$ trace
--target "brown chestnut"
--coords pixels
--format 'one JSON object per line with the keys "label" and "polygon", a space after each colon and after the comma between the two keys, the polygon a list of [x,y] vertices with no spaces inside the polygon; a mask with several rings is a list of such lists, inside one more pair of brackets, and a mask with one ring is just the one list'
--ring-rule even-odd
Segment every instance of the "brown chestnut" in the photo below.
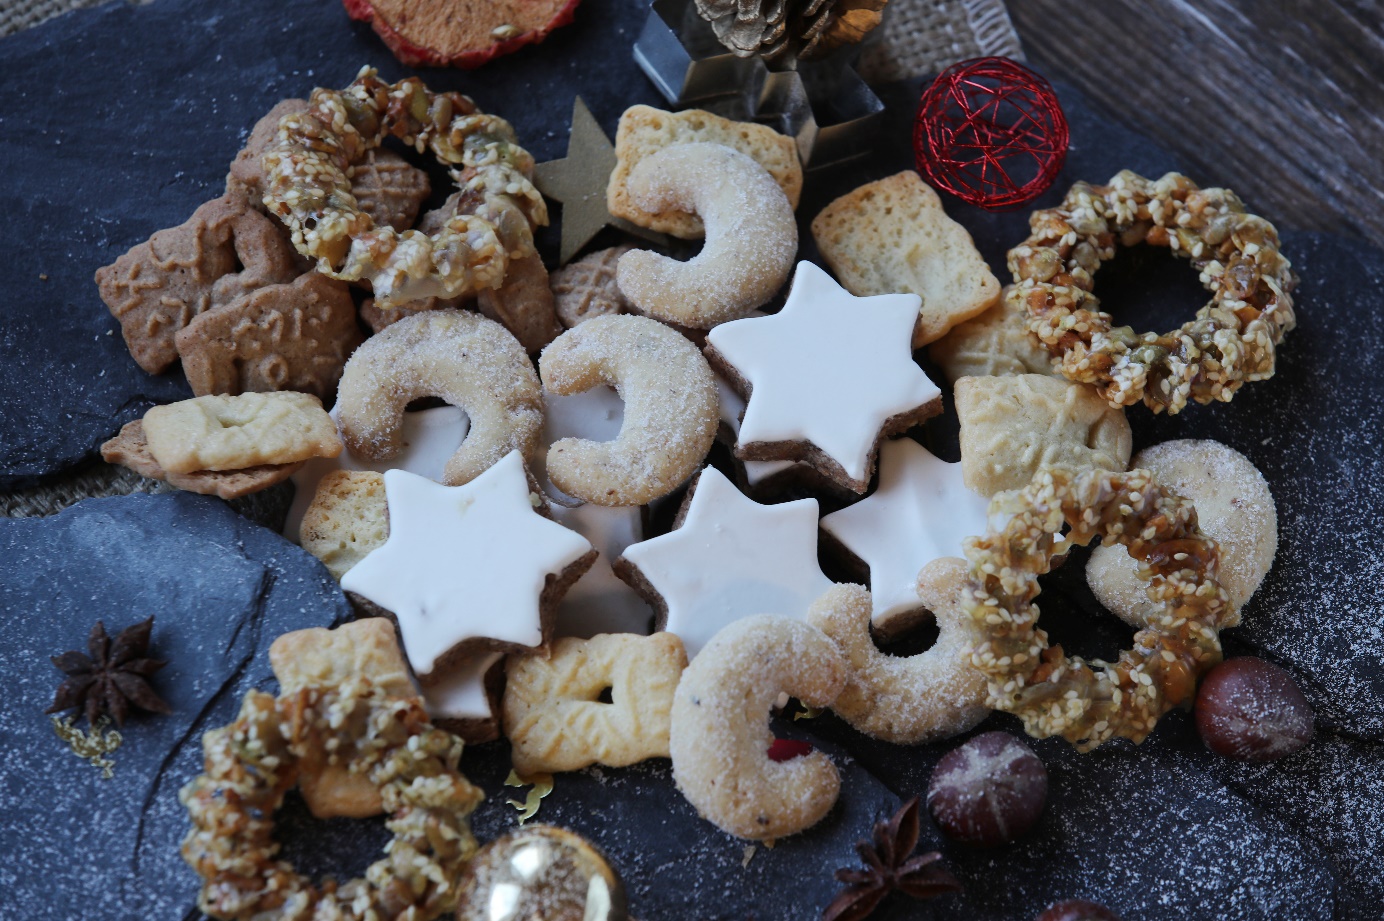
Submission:
{"label": "brown chestnut", "polygon": [[1047,791],[1048,777],[1043,763],[1026,744],[1008,733],[993,731],[978,735],[944,756],[933,771],[927,794],[927,804],[934,821],[950,838],[963,843],[981,846],[995,846],[1013,841],[1034,825],[1043,810]]}
{"label": "brown chestnut", "polygon": [[1227,758],[1255,762],[1272,761],[1297,751],[1306,745],[1313,734],[1314,710],[1289,674],[1277,666],[1260,658],[1247,656],[1226,660],[1211,669],[1203,679],[1196,699],[1195,716],[1199,734],[1209,749]]}
{"label": "brown chestnut", "polygon": [[1119,916],[1105,906],[1083,899],[1071,899],[1054,903],[1037,916],[1033,921],[1120,921]]}

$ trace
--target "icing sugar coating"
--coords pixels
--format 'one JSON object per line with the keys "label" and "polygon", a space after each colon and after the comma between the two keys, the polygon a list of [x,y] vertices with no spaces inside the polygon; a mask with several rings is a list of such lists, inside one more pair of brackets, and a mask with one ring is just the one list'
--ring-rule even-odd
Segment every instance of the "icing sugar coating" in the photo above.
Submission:
{"label": "icing sugar coating", "polygon": [[436,719],[482,721],[495,719],[483,680],[490,668],[505,655],[499,652],[489,652],[469,657],[450,669],[434,686],[420,685],[420,689],[428,714]]}
{"label": "icing sugar coating", "polygon": [[934,611],[939,629],[938,642],[917,656],[901,657],[885,654],[877,648],[870,634],[871,593],[856,585],[836,585],[812,605],[807,620],[835,641],[850,667],[849,682],[831,708],[858,730],[876,738],[903,744],[916,744],[957,735],[977,725],[991,712],[985,704],[987,689],[985,677],[962,658],[970,643],[969,618],[959,601],[967,570],[963,559],[945,559],[929,568],[927,586],[918,588],[928,607]]}
{"label": "icing sugar coating", "polygon": [[345,574],[341,585],[396,614],[408,659],[421,679],[430,679],[444,659],[455,660],[464,647],[536,647],[544,641],[542,609],[547,583],[582,563],[594,551],[583,537],[537,514],[521,456],[515,450],[465,486],[446,487],[406,471],[392,470],[384,475],[391,527],[388,540]]}
{"label": "icing sugar coating", "polygon": [[833,584],[820,570],[817,555],[818,502],[810,498],[769,506],[748,499],[720,472],[708,466],[699,475],[681,525],[669,533],[629,546],[615,565],[616,573],[642,591],[663,614],[663,629],[680,636],[691,659],[727,624],[757,614],[770,614],[803,620],[810,604]]}
{"label": "icing sugar coating", "polygon": [[359,347],[347,363],[338,392],[339,424],[343,440],[354,454],[376,460],[392,459],[401,449],[400,420],[409,401],[432,395],[464,410],[470,419],[470,432],[444,468],[444,483],[458,485],[470,481],[512,450],[519,450],[526,460],[533,456],[542,424],[542,398],[540,384],[523,346],[502,325],[475,313],[443,308],[414,315],[394,323]]}
{"label": "icing sugar coating", "polygon": [[542,352],[539,365],[543,385],[553,394],[570,394],[606,384],[615,387],[624,403],[623,423],[614,442],[599,442],[584,438],[565,438],[547,447],[546,474],[560,491],[598,505],[640,505],[669,494],[697,470],[714,441],[718,419],[718,402],[712,370],[695,346],[680,334],[658,321],[636,316],[596,317],[562,334]]}
{"label": "icing sugar coating", "polygon": [[[734,439],[738,440],[741,419],[746,407],[746,402],[721,374],[716,374],[716,385],[720,402],[720,421],[727,427]],[[746,479],[750,486],[756,486],[770,477],[796,466],[794,461],[743,461]]]}
{"label": "icing sugar coating", "polygon": [[810,706],[830,706],[845,686],[849,668],[832,642],[818,630],[806,624],[762,614],[739,621],[722,630],[684,672],[675,692],[670,724],[670,748],[675,783],[701,815],[732,835],[757,840],[773,839],[805,830],[823,818],[837,799],[841,780],[828,755],[818,751],[777,763],[767,758],[774,736],[769,726],[769,712],[783,692]]}
{"label": "icing sugar coating", "polygon": [[920,302],[916,295],[851,296],[815,264],[800,262],[785,307],[776,315],[729,322],[708,332],[707,355],[749,399],[740,430],[737,456],[747,460],[808,460],[825,475],[860,493],[867,489],[881,432],[890,435],[941,411],[941,391],[912,359],[911,337]]}
{"label": "icing sugar coating", "polygon": [[[390,459],[375,461],[355,455],[347,447],[335,458],[319,458],[309,462],[292,476],[296,494],[283,528],[284,536],[297,543],[300,539],[301,522],[316,493],[318,485],[326,474],[334,470],[386,472],[391,469],[402,469],[441,483],[445,464],[466,437],[470,423],[465,413],[455,406],[444,406],[402,414],[399,453]],[[339,410],[334,407],[330,415],[336,420]]]}
{"label": "icing sugar coating", "polygon": [[874,622],[878,625],[917,610],[921,604],[916,588],[918,571],[933,560],[946,557],[962,558],[962,540],[986,534],[988,500],[966,488],[962,478],[961,465],[944,462],[913,440],[907,437],[885,442],[880,449],[878,486],[873,494],[858,503],[823,517],[820,526],[869,567]]}
{"label": "icing sugar coating", "polygon": [[639,209],[652,213],[677,211],[697,214],[706,227],[706,242],[700,254],[684,263],[647,250],[634,250],[622,256],[616,273],[620,290],[640,313],[698,330],[741,317],[770,300],[788,277],[798,245],[797,225],[788,198],[767,171],[749,156],[720,144],[697,143],[671,145],[641,160],[631,173],[627,184],[631,199]]}

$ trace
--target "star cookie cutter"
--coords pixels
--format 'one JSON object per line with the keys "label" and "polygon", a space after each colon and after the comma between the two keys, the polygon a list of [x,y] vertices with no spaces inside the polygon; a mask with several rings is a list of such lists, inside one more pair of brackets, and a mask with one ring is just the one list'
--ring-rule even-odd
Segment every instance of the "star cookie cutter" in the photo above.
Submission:
{"label": "star cookie cutter", "polygon": [[728,118],[764,123],[795,139],[801,161],[807,169],[816,170],[865,155],[882,120],[883,104],[852,66],[861,49],[856,45],[821,60],[796,64],[796,69],[771,70],[760,57],[738,58],[719,43],[710,25],[697,14],[693,0],[652,0],[650,14],[633,50],[636,61],[673,108],[694,106]]}

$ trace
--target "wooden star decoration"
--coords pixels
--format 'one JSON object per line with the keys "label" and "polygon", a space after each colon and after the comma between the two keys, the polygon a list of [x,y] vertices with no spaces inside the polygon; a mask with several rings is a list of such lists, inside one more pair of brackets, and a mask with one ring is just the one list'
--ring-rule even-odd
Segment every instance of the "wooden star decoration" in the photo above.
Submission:
{"label": "wooden star decoration", "polygon": [[667,237],[610,214],[607,207],[607,184],[617,162],[613,146],[581,98],[577,96],[574,105],[567,157],[539,164],[535,168],[534,183],[542,194],[562,204],[561,235],[559,264],[564,265],[607,225],[661,246],[669,244]]}

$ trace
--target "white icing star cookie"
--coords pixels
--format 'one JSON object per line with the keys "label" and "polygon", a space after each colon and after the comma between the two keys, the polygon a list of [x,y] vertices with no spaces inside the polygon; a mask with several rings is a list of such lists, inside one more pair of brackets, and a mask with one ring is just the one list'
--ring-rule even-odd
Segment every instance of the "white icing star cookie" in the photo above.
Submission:
{"label": "white icing star cookie", "polygon": [[946,463],[909,437],[885,442],[880,449],[878,488],[870,496],[853,505],[823,517],[820,526],[869,568],[874,625],[888,631],[888,622],[923,607],[916,588],[920,568],[941,557],[961,557],[964,538],[986,534],[988,500],[965,487],[960,464]]}
{"label": "white icing star cookie", "polygon": [[[720,415],[721,421],[729,431],[733,439],[731,446],[738,440],[741,424],[741,418],[746,408],[746,402],[721,375],[717,374],[715,378],[720,404]],[[745,479],[750,487],[757,487],[777,474],[784,472],[796,466],[794,461],[743,461]]]}
{"label": "white icing star cookie", "polygon": [[538,514],[521,455],[513,451],[475,479],[459,487],[446,487],[406,471],[392,470],[384,474],[390,522],[389,539],[344,575],[341,586],[395,613],[407,655],[418,676],[425,681],[478,648],[535,647],[545,640],[545,612],[596,557],[587,539]]}
{"label": "white icing star cookie", "polygon": [[699,475],[682,524],[669,533],[628,547],[615,565],[615,572],[642,592],[663,614],[661,629],[678,635],[691,658],[725,625],[751,615],[768,613],[803,620],[811,603],[833,584],[819,568],[817,553],[818,503],[811,498],[774,505],[762,505],[747,498],[720,472],[709,466]]}
{"label": "white icing star cookie", "polygon": [[743,460],[805,460],[829,478],[858,493],[866,492],[880,438],[906,429],[941,411],[941,391],[912,359],[911,342],[920,302],[917,295],[903,294],[856,298],[813,263],[800,262],[785,307],[776,315],[732,321],[711,329],[707,337],[707,356],[740,392],[749,394],[736,453]]}

